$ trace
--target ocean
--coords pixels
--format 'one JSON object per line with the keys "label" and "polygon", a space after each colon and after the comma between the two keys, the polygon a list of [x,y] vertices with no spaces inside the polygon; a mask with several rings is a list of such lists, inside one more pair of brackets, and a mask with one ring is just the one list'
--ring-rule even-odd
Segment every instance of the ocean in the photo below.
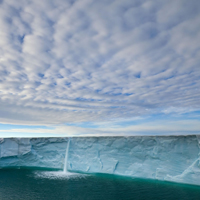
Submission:
{"label": "ocean", "polygon": [[61,171],[52,171],[33,169],[0,169],[0,200],[72,200],[142,200],[200,200],[200,186],[189,185],[167,182],[154,180],[138,179],[113,175],[103,174],[93,174],[89,175],[76,173],[65,173]]}

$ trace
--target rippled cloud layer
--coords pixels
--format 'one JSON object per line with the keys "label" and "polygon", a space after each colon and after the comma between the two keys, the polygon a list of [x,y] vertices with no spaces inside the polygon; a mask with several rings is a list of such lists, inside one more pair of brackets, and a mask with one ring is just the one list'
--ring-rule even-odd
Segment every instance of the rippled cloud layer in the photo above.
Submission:
{"label": "rippled cloud layer", "polygon": [[106,1],[84,0],[41,0],[18,0],[0,0],[0,123],[39,125],[54,125],[66,123],[95,122],[101,122],[116,119],[126,119],[133,117],[162,113],[166,114],[177,113],[188,113],[200,110],[200,4],[200,0],[160,0],[110,0]]}

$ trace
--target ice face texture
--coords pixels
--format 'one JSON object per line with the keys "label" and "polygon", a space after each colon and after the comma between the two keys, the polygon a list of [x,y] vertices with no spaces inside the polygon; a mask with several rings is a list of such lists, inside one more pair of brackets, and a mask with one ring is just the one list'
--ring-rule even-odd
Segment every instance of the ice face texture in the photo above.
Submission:
{"label": "ice face texture", "polygon": [[0,139],[0,167],[37,167],[50,168],[61,169],[63,166],[67,142],[67,138],[14,138],[8,139],[10,138],[3,138],[5,139]]}
{"label": "ice face texture", "polygon": [[68,156],[67,167],[69,171],[72,171],[88,173],[107,173],[142,178],[146,178],[171,181],[192,184],[200,185],[200,157],[199,153],[200,147],[200,136],[150,136],[140,137],[89,137],[71,138],[70,143],[68,142],[68,138],[21,138],[7,139],[9,138],[0,139],[0,167],[43,167],[48,168],[63,169],[65,156],[67,145],[70,144],[68,151]]}

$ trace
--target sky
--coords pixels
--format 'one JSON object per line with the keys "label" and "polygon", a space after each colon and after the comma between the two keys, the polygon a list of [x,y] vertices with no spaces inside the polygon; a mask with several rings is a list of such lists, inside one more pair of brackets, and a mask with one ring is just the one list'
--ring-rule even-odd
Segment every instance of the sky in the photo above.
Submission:
{"label": "sky", "polygon": [[200,0],[103,0],[99,1],[93,0],[0,0],[0,137],[92,136],[160,135],[200,134]]}

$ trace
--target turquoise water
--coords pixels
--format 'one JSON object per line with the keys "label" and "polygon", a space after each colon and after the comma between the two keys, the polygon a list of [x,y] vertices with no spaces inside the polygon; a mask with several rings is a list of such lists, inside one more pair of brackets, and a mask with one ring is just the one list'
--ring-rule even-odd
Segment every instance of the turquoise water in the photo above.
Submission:
{"label": "turquoise water", "polygon": [[144,200],[174,200],[200,200],[200,187],[196,186],[179,184],[159,181],[145,180],[128,178],[111,175],[99,174],[94,175],[72,174],[65,174],[62,172],[45,171],[22,169],[0,169],[0,200],[44,200],[48,199],[57,200],[129,200]]}

